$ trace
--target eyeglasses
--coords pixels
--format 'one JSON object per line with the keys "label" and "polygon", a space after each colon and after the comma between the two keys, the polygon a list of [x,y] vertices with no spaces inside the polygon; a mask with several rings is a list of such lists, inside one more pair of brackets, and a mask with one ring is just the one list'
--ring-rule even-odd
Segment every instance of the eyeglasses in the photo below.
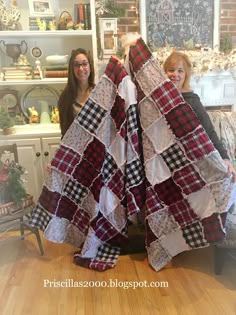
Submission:
{"label": "eyeglasses", "polygon": [[80,68],[82,66],[83,69],[87,68],[89,64],[90,63],[85,61],[81,63],[77,62],[74,62],[73,65],[74,68]]}

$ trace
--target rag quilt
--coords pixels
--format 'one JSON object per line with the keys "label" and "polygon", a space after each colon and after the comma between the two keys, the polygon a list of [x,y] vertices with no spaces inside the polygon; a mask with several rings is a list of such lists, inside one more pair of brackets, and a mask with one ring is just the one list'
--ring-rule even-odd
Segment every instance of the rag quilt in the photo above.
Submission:
{"label": "rag quilt", "polygon": [[144,215],[146,246],[149,264],[157,271],[161,269],[176,255],[184,251],[207,246],[225,237],[225,221],[227,212],[233,202],[233,184],[231,178],[226,176],[226,166],[191,108],[185,101],[172,82],[168,79],[142,39],[141,37],[130,47],[126,62],[130,69],[124,67],[117,59],[111,57],[105,72],[91,94],[88,100],[64,136],[51,162],[51,169],[44,184],[42,192],[31,217],[31,224],[41,229],[48,240],[60,243],[64,242],[72,244],[82,249],[73,258],[78,265],[101,271],[115,267],[121,248],[127,241],[127,228],[130,221],[135,223],[140,213]]}

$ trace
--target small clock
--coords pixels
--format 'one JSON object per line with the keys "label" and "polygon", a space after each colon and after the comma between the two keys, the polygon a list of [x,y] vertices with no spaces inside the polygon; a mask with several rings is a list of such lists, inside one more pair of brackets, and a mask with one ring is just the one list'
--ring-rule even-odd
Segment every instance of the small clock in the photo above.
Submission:
{"label": "small clock", "polygon": [[42,50],[38,47],[33,47],[31,51],[32,56],[36,58],[40,58],[42,55]]}
{"label": "small clock", "polygon": [[9,113],[11,113],[15,114],[15,113],[20,111],[18,96],[18,94],[17,90],[11,89],[1,89],[0,92],[0,104],[7,107]]}
{"label": "small clock", "polygon": [[16,95],[9,93],[10,94],[5,94],[2,99],[8,108],[10,107],[11,108],[16,106],[18,101],[17,102],[17,98]]}

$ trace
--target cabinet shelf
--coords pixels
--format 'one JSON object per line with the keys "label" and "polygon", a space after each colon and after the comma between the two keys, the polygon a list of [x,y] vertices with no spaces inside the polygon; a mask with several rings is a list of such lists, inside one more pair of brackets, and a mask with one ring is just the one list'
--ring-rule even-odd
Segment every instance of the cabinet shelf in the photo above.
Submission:
{"label": "cabinet shelf", "polygon": [[27,37],[59,37],[66,36],[70,37],[77,36],[75,37],[82,36],[92,36],[92,30],[66,30],[64,31],[57,30],[53,31],[0,31],[0,38],[18,37],[22,38]]}
{"label": "cabinet shelf", "polygon": [[0,81],[0,86],[13,86],[18,85],[16,86],[25,85],[38,85],[59,84],[63,84],[63,85],[67,82],[67,78],[44,78],[46,79],[36,80],[18,80],[4,81]]}

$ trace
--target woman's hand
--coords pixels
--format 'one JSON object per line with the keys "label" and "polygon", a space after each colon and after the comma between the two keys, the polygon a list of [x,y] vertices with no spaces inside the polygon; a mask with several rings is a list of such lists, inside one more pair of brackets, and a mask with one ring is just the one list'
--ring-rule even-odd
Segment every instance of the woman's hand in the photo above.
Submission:
{"label": "woman's hand", "polygon": [[227,166],[227,176],[231,176],[232,174],[232,178],[233,182],[236,182],[236,169],[235,171],[233,164],[228,160],[226,159],[224,160]]}

